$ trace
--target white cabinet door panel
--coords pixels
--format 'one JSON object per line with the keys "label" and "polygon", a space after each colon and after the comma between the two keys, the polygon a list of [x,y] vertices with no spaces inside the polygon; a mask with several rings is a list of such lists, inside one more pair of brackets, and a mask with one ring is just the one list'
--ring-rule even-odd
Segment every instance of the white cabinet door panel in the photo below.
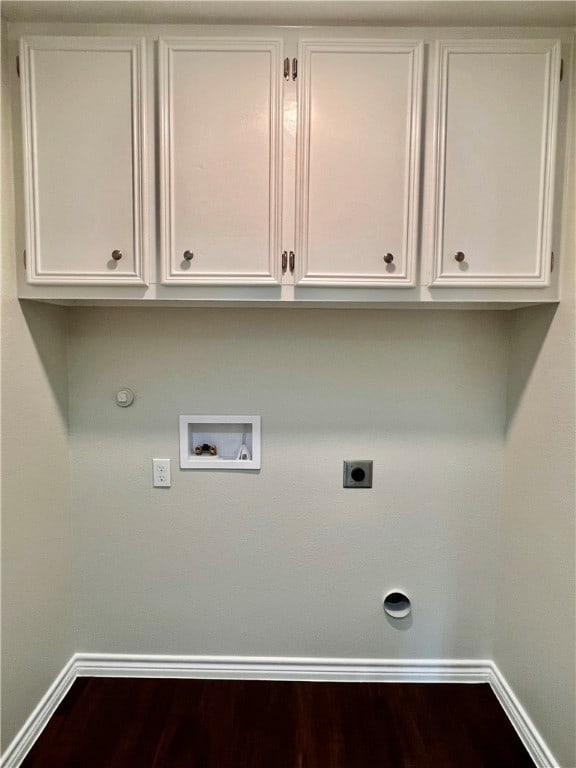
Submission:
{"label": "white cabinet door panel", "polygon": [[438,47],[439,67],[437,121],[437,161],[436,172],[434,285],[481,286],[543,286],[549,284],[551,239],[552,189],[559,73],[559,44],[548,41],[441,42]]}
{"label": "white cabinet door panel", "polygon": [[422,43],[364,40],[322,41],[302,40],[300,44],[300,65],[296,251],[299,261],[297,279],[300,284],[364,286],[390,285],[409,286],[415,284],[415,259],[417,246]]}
{"label": "white cabinet door panel", "polygon": [[279,278],[280,242],[281,124],[281,40],[229,39],[165,40],[160,41],[161,152],[161,218],[162,280],[168,284],[198,283],[243,284],[275,283]]}
{"label": "white cabinet door panel", "polygon": [[149,236],[146,227],[146,196],[144,104],[144,43],[140,40],[88,38],[28,38],[21,41],[22,86],[27,222],[27,259],[28,281],[34,283],[83,284],[144,284],[146,279],[146,247]]}

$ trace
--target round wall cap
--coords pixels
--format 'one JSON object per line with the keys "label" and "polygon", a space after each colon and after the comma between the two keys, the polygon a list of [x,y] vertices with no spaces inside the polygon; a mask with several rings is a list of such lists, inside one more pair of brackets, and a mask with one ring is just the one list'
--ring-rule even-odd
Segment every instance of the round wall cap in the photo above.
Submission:
{"label": "round wall cap", "polygon": [[127,407],[131,405],[134,401],[135,397],[134,393],[131,389],[127,388],[121,388],[116,394],[116,402],[119,407]]}
{"label": "round wall cap", "polygon": [[393,591],[386,595],[383,602],[383,606],[386,613],[391,617],[397,619],[401,619],[407,617],[411,611],[411,602],[407,595],[399,591]]}

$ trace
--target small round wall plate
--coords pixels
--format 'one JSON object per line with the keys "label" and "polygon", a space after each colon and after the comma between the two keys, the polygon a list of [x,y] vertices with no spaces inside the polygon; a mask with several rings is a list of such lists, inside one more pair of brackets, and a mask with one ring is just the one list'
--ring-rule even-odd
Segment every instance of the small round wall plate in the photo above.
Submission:
{"label": "small round wall plate", "polygon": [[134,401],[135,397],[134,393],[131,389],[127,388],[121,388],[116,394],[116,402],[118,406],[123,407],[127,407],[131,405]]}

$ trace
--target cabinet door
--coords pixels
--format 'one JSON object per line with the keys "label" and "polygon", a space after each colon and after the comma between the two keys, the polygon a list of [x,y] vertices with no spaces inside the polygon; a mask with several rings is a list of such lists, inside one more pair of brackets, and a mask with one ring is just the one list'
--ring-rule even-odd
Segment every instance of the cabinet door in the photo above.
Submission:
{"label": "cabinet door", "polygon": [[20,49],[26,198],[27,277],[29,283],[76,284],[145,284],[147,263],[145,252],[149,236],[146,224],[144,45],[142,40],[110,38],[52,38],[23,38]]}
{"label": "cabinet door", "polygon": [[252,284],[273,283],[279,280],[280,243],[281,123],[281,40],[243,39],[160,40],[161,160],[161,225],[162,281],[169,284]]}
{"label": "cabinet door", "polygon": [[435,250],[432,285],[477,286],[544,286],[548,284],[550,272],[553,176],[560,55],[559,42],[530,41],[441,42],[438,46],[438,90],[436,140],[435,203]]}
{"label": "cabinet door", "polygon": [[422,56],[422,43],[363,40],[338,40],[324,41],[302,40],[300,44],[296,252],[299,261],[297,279],[301,284],[332,286],[410,286],[415,284],[415,257],[417,244]]}

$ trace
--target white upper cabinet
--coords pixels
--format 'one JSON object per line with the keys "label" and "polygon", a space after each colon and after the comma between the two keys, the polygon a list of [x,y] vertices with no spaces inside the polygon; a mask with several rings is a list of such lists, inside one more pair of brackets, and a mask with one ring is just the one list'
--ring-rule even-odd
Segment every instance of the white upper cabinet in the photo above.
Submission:
{"label": "white upper cabinet", "polygon": [[26,282],[20,269],[20,297],[75,300],[252,301],[415,303],[519,303],[558,300],[559,270],[551,275],[552,249],[559,250],[561,221],[552,215],[562,209],[564,187],[554,176],[558,134],[559,163],[563,163],[571,139],[566,124],[569,88],[560,86],[561,46],[568,56],[572,38],[563,31],[555,41],[534,30],[530,38],[496,39],[497,29],[478,41],[465,29],[453,40],[445,40],[446,30],[414,30],[413,36],[376,30],[240,27],[178,27],[191,36],[162,36],[167,27],[155,26],[129,37],[118,28],[105,37],[24,36],[20,43],[26,225]]}
{"label": "white upper cabinet", "polygon": [[538,40],[464,42],[438,42],[437,94],[435,147],[434,256],[432,285],[441,286],[539,287],[549,285],[551,261],[553,184],[560,59],[560,45],[557,41]]}
{"label": "white upper cabinet", "polygon": [[224,39],[161,39],[159,45],[160,73],[160,153],[161,169],[160,190],[162,282],[170,284],[271,284],[280,281],[282,80],[282,40],[231,38]]}
{"label": "white upper cabinet", "polygon": [[30,283],[54,284],[146,284],[146,251],[149,235],[146,224],[145,121],[145,43],[138,39],[80,37],[76,38],[33,37],[22,40],[20,49],[26,205],[27,278]]}
{"label": "white upper cabinet", "polygon": [[330,286],[411,286],[415,284],[418,232],[423,43],[408,41],[362,40],[311,40],[301,39],[299,55],[296,246],[297,266],[296,281],[303,285]]}

